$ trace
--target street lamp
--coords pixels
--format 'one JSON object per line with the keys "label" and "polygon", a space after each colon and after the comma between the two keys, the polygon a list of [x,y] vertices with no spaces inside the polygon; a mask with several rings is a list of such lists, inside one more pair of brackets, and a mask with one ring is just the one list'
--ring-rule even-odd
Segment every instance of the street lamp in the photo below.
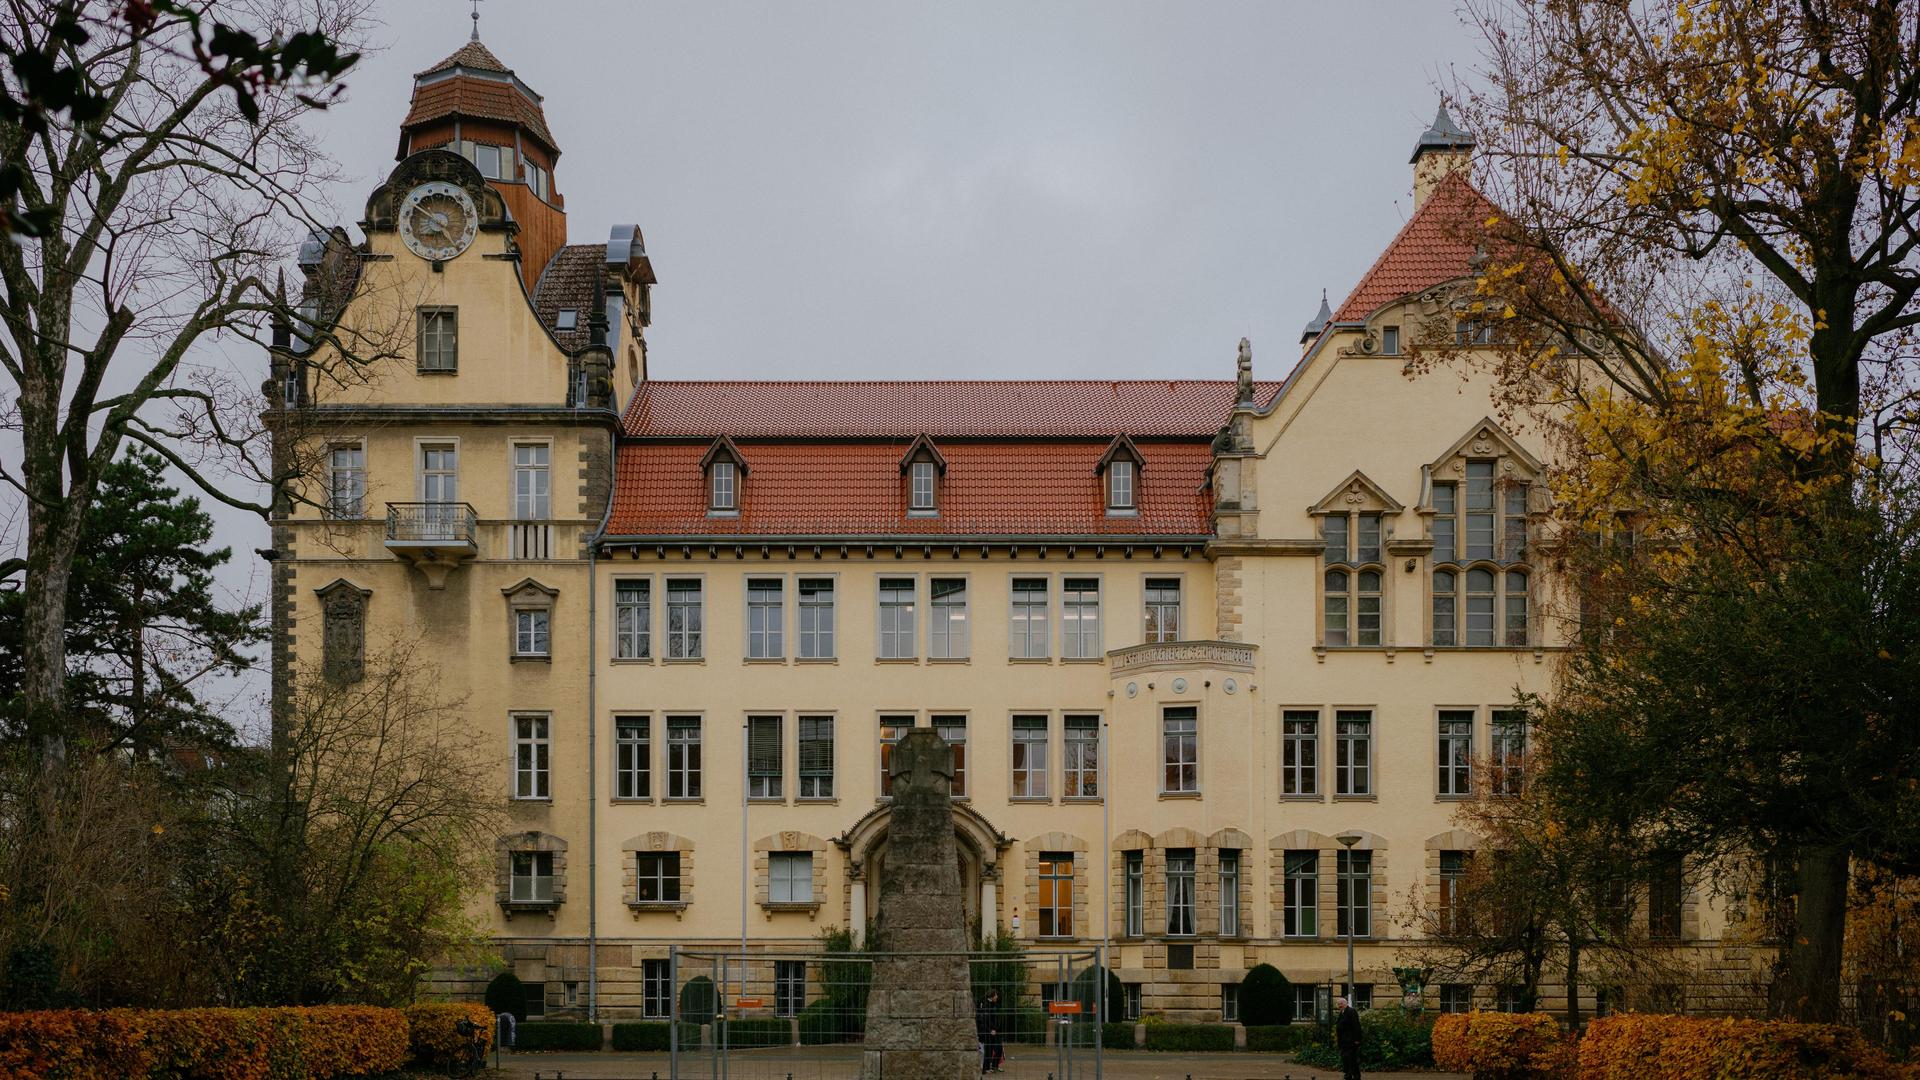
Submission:
{"label": "street lamp", "polygon": [[1347,924],[1347,965],[1346,996],[1350,1007],[1354,1007],[1355,983],[1355,968],[1354,964],[1355,900],[1353,893],[1355,886],[1352,873],[1351,849],[1364,838],[1360,833],[1348,831],[1334,837],[1349,854],[1348,871],[1348,890],[1346,908],[1341,912]]}

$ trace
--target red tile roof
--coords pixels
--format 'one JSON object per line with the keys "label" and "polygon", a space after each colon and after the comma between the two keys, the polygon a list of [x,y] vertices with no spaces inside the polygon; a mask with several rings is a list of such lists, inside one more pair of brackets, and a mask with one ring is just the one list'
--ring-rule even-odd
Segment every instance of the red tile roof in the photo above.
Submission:
{"label": "red tile roof", "polygon": [[[1211,438],[1227,420],[1234,403],[1236,384],[1230,380],[1051,381],[729,381],[649,382],[629,406],[624,427],[629,436],[707,437],[726,435],[739,439],[905,438],[925,432],[935,439],[961,437],[1038,437],[1099,439],[1101,447],[1114,436]],[[1264,407],[1281,384],[1256,383],[1255,401]]]}
{"label": "red tile roof", "polygon": [[409,111],[401,126],[406,128],[451,116],[470,117],[517,124],[549,150],[557,153],[558,149],[539,103],[527,97],[512,83],[459,74],[415,89]]}
{"label": "red tile roof", "polygon": [[455,52],[440,62],[416,74],[416,78],[450,69],[456,66],[508,74],[513,74],[487,47],[476,38],[465,43]]}
{"label": "red tile roof", "polygon": [[1360,322],[1386,304],[1413,293],[1468,275],[1475,245],[1471,237],[1482,222],[1500,212],[1458,172],[1443,179],[1371,267],[1334,315],[1334,322]]}
{"label": "red tile roof", "polygon": [[1138,516],[1108,517],[1101,483],[1093,468],[1107,444],[1106,440],[953,442],[940,447],[949,464],[941,482],[939,517],[908,517],[900,460],[911,440],[892,441],[742,443],[739,448],[750,470],[741,481],[739,517],[708,517],[700,460],[708,445],[700,442],[629,442],[618,448],[615,506],[606,530],[610,536],[739,535],[822,536],[926,536],[931,539],[990,536],[1203,536],[1209,532],[1210,496],[1201,490],[1212,453],[1208,441],[1139,442],[1146,463],[1139,473]]}
{"label": "red tile roof", "polygon": [[[534,309],[561,347],[571,352],[588,344],[590,336],[589,322],[594,303],[594,290],[600,286],[606,272],[606,246],[602,244],[565,245],[557,250],[537,280],[533,298]],[[558,328],[558,313],[565,309],[575,310],[575,324],[572,330]]]}

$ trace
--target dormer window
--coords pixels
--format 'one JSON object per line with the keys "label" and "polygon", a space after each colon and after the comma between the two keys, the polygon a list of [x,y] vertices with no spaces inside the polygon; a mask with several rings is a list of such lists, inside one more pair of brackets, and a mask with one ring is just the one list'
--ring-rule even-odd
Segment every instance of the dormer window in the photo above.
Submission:
{"label": "dormer window", "polygon": [[1102,480],[1106,513],[1110,516],[1131,516],[1137,514],[1140,477],[1143,459],[1131,440],[1123,434],[1116,437],[1109,445],[1096,464],[1095,470]]}
{"label": "dormer window", "polygon": [[462,140],[458,145],[458,153],[472,162],[485,179],[511,180],[512,152],[501,147],[477,143],[470,140]]}
{"label": "dormer window", "polygon": [[709,489],[710,493],[709,508],[714,511],[728,512],[737,510],[737,479],[735,462],[727,461],[715,461],[709,469]]}
{"label": "dormer window", "polygon": [[577,329],[578,324],[577,309],[567,308],[558,310],[556,317],[555,328],[561,331],[571,331]]}
{"label": "dormer window", "polygon": [[905,479],[908,516],[915,517],[930,517],[939,515],[940,482],[947,466],[946,459],[928,436],[923,433],[915,438],[901,459],[900,466]]}
{"label": "dormer window", "polygon": [[708,499],[708,512],[710,516],[735,516],[739,513],[741,480],[749,471],[743,458],[730,440],[723,436],[716,439],[701,461]]}

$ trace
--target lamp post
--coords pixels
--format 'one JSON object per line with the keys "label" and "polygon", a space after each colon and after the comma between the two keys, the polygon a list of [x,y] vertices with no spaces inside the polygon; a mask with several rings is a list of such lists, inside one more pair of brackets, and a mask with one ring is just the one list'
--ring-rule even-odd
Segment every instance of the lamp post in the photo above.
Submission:
{"label": "lamp post", "polygon": [[1355,980],[1354,949],[1355,912],[1354,884],[1352,874],[1351,852],[1354,846],[1364,838],[1359,833],[1349,831],[1335,836],[1336,841],[1340,843],[1349,855],[1347,904],[1341,914],[1345,916],[1347,947],[1347,968],[1346,995],[1350,1007],[1354,1006]]}

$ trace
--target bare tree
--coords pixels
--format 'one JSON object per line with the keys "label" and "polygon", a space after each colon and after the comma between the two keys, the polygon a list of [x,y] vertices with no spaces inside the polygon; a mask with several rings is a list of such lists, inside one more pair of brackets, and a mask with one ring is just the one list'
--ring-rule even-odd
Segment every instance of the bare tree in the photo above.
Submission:
{"label": "bare tree", "polygon": [[[250,379],[200,360],[203,350],[240,343],[268,346],[273,325],[297,326],[309,340],[327,340],[339,374],[391,352],[377,335],[341,330],[303,311],[277,286],[277,267],[303,236],[321,227],[311,200],[335,169],[303,122],[316,106],[307,68],[278,60],[258,42],[354,43],[366,27],[371,0],[233,0],[218,5],[218,16],[239,26],[213,26],[213,2],[121,4],[111,0],[7,1],[0,8],[0,52],[16,61],[0,71],[0,159],[7,163],[9,221],[26,222],[0,250],[0,363],[14,387],[4,411],[23,444],[18,471],[0,466],[0,480],[22,493],[26,508],[25,556],[0,565],[0,576],[23,572],[25,641],[22,699],[43,765],[56,770],[64,755],[64,611],[80,530],[100,474],[128,441],[157,452],[215,500],[265,515],[299,463],[267,447]],[[48,81],[27,76],[49,68],[75,88],[66,110],[17,107],[39,101]]]}

